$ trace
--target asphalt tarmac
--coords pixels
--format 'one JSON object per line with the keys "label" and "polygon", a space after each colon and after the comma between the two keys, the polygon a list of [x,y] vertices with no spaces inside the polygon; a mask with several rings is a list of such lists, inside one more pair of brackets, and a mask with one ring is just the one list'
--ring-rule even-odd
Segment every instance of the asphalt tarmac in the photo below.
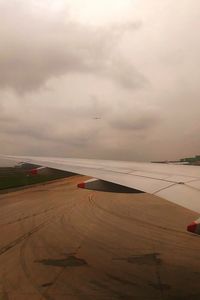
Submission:
{"label": "asphalt tarmac", "polygon": [[77,182],[82,181],[83,177],[77,176],[3,195],[0,195],[0,300],[30,300],[48,299],[93,300],[115,299],[120,300],[169,300],[200,300],[200,237],[187,232],[185,228],[192,221],[199,217],[197,214],[158,198],[144,193],[126,194],[120,194],[83,190],[76,187]]}

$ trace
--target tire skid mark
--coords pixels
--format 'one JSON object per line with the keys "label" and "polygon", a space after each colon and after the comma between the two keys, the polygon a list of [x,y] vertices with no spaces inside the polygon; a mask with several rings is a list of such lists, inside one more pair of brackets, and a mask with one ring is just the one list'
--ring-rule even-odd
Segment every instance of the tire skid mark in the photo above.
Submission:
{"label": "tire skid mark", "polygon": [[51,300],[55,299],[44,293],[43,287],[37,285],[33,279],[32,278],[27,266],[25,258],[25,253],[26,249],[29,239],[32,236],[29,236],[24,242],[20,248],[20,264],[25,275],[32,287],[38,292],[41,297],[47,300]]}
{"label": "tire skid mark", "polygon": [[[65,228],[70,226],[73,230],[74,233],[76,233],[77,237],[80,239],[79,244],[75,249],[73,252],[73,254],[77,255],[79,251],[82,247],[83,243],[88,239],[88,232],[92,229],[90,228],[85,228],[84,231],[80,231],[79,227],[75,226],[74,222],[73,222],[71,217],[71,213],[77,206],[77,204],[76,204],[71,207],[70,213],[66,216],[65,214],[61,217],[60,222],[63,230],[65,230]],[[87,204],[90,204],[88,208],[91,213],[91,208],[92,204],[90,201],[90,199],[94,197],[94,194],[89,194],[87,202]],[[91,216],[90,214],[87,216],[84,214],[85,217],[91,218]],[[94,216],[94,214],[92,214],[92,219]],[[85,204],[86,203],[82,204],[85,205]],[[93,225],[93,222],[92,223]]]}
{"label": "tire skid mark", "polygon": [[[49,216],[48,219],[39,225],[35,227],[26,233],[16,239],[4,246],[0,248],[0,255],[4,254],[5,253],[9,250],[11,249],[20,243],[24,240],[28,238],[35,233],[44,227],[45,225],[53,220],[55,220],[54,217],[55,216]],[[36,216],[37,215],[33,216],[36,217]],[[52,208],[51,209],[52,211]]]}
{"label": "tire skid mark", "polygon": [[[153,261],[153,263],[155,267],[155,271],[156,283],[151,283],[152,286],[160,291],[160,294],[161,300],[163,300],[165,296],[165,289],[166,291],[169,287],[167,284],[163,283],[161,276],[161,268],[162,266],[159,258],[155,257],[155,258]],[[101,209],[101,206],[97,205],[96,206],[94,195],[92,194],[90,195],[89,196],[89,201],[91,205],[91,209],[93,210],[93,214],[95,215],[95,218],[101,220],[97,215],[95,212],[95,207]],[[135,276],[133,277],[142,280],[142,277],[140,276]],[[151,258],[151,254],[147,254],[146,256],[148,257],[149,255]],[[153,254],[155,255],[156,253],[154,250]],[[112,213],[112,212],[108,211],[111,215]],[[117,216],[117,214],[114,214],[114,212],[113,215]],[[102,210],[106,211],[108,210],[104,209]],[[109,250],[107,249],[106,249],[107,251]],[[112,252],[111,250],[110,253]]]}
{"label": "tire skid mark", "polygon": [[[94,218],[100,222],[100,223],[104,222],[104,227],[106,223],[108,227],[109,228],[113,225],[107,221],[109,220],[104,218],[105,219],[100,218],[96,211],[95,210],[96,205],[93,203],[95,203],[94,198],[94,194],[91,200],[91,197],[89,200],[91,205],[90,205],[92,212],[92,214],[96,217]],[[115,247],[113,248],[110,246],[106,248],[103,245],[100,241],[98,241],[99,247],[100,249],[100,247],[105,251],[111,255],[114,256],[116,255],[116,249]],[[147,240],[151,242],[154,241],[152,238],[148,238],[146,237],[142,239],[145,241]],[[141,235],[137,234],[134,234],[134,238],[138,237],[141,241]],[[129,248],[128,249],[123,247],[123,249],[130,251],[129,252],[133,250]],[[120,228],[121,231],[126,232],[124,229]],[[140,278],[138,275],[137,278]],[[139,250],[141,250],[140,248]]]}
{"label": "tire skid mark", "polygon": [[[105,218],[103,219],[101,219],[95,210],[95,207],[98,208],[103,211],[108,213],[109,214],[119,218],[125,219],[127,218],[117,213],[114,213],[103,207],[97,204],[96,203],[94,196],[94,194],[92,198],[91,196],[89,199],[90,204],[91,202],[91,209],[93,210],[93,214],[95,217],[97,221],[98,219],[101,223],[103,221],[105,225]],[[131,217],[127,217],[128,220],[130,221],[134,221],[140,223],[145,227],[143,228],[149,228],[144,224],[148,225],[147,224],[153,225],[150,227],[155,231],[152,231],[156,233],[155,229],[160,228],[162,229],[163,227],[158,225],[158,226],[154,224],[139,220],[137,218]],[[153,242],[157,242],[157,237],[154,237],[149,235],[144,238],[141,238],[141,235],[139,234],[134,233],[134,238],[139,238],[140,240],[142,239],[146,241]],[[187,248],[181,245],[179,245],[179,248],[182,249],[187,249]],[[169,232],[172,231],[176,232],[176,230],[170,229],[169,228]],[[168,231],[168,228],[166,227],[163,228]],[[184,236],[184,233],[183,232],[179,232],[182,233]],[[170,242],[171,243],[172,243],[171,239]],[[108,217],[107,222],[109,219]],[[119,229],[123,230],[122,228]]]}
{"label": "tire skid mark", "polygon": [[[31,237],[31,234],[24,242],[20,248],[20,264],[25,275],[31,285],[41,297],[41,299],[52,300],[54,300],[54,298],[48,294],[48,291],[52,285],[54,285],[58,279],[62,274],[64,271],[63,269],[60,271],[58,273],[55,277],[53,281],[51,281],[51,285],[45,287],[45,291],[44,288],[44,286],[38,285],[32,277],[26,262],[26,256],[25,254],[26,248]],[[58,208],[57,214],[59,215],[55,216],[57,220],[62,218],[62,216],[58,216],[62,213],[63,215],[63,209],[71,209],[68,211],[71,212],[76,205],[72,204],[70,207],[70,208],[68,206],[64,205],[63,206]],[[62,208],[61,212],[60,209],[60,208]],[[51,221],[51,217],[50,220],[48,221]],[[55,217],[54,220],[55,222]]]}
{"label": "tire skid mark", "polygon": [[[127,217],[117,213],[113,212],[108,209],[107,209],[96,203],[96,202],[93,197],[92,199],[91,197],[90,201],[93,205],[93,207],[95,207],[109,214],[118,218],[125,219],[125,220],[134,221],[140,224],[142,224],[140,225],[146,229],[148,226],[152,228],[156,234],[155,228],[156,230],[161,229],[165,231],[179,234],[181,236],[187,236],[187,232],[180,231],[175,229],[162,226],[154,224],[153,223],[138,219],[137,217],[131,217],[127,216]],[[179,245],[179,249],[187,249],[187,247],[180,244]],[[153,237],[150,238],[146,237],[145,238],[146,240],[153,241]],[[169,240],[171,244],[172,242],[169,236]],[[133,234],[136,236],[137,236],[137,234]],[[157,239],[156,237],[156,239],[155,242]],[[197,237],[198,239],[198,236]]]}
{"label": "tire skid mark", "polygon": [[[102,221],[101,217],[100,219],[95,209],[96,207],[95,198],[95,194],[93,193],[94,194],[90,194],[88,198],[89,199],[90,207],[91,210],[93,215],[94,215],[96,220],[100,221],[100,224]],[[98,240],[99,248],[100,248],[107,253],[114,257],[116,254],[116,248],[111,248],[110,246],[105,248],[105,246],[99,241]],[[143,278],[141,275],[131,274],[128,276],[135,279],[134,280],[141,282],[143,282],[143,286],[144,285]],[[105,222],[108,220],[103,220],[105,226]],[[109,227],[112,226],[108,223],[107,223]],[[133,249],[128,249],[129,251]],[[148,286],[148,282],[146,285]],[[141,250],[140,248],[139,250]],[[115,260],[114,258],[113,260]]]}
{"label": "tire skid mark", "polygon": [[[44,286],[39,285],[33,280],[31,275],[28,269],[26,262],[25,255],[25,251],[30,237],[27,239],[26,239],[20,249],[20,263],[24,273],[26,277],[29,281],[33,288],[39,293],[41,297],[47,300],[54,300],[54,298],[48,294],[50,287],[56,283],[65,270],[66,269],[61,269],[55,277],[54,280],[51,281],[51,285],[46,287],[44,291]],[[67,207],[69,215],[68,214],[68,218],[69,216],[72,211],[76,206],[76,204],[72,204],[71,207]],[[80,245],[76,248],[75,252],[77,253],[81,246]],[[64,216],[63,214],[60,218],[60,221]],[[59,216],[56,217],[59,218]]]}
{"label": "tire skid mark", "polygon": [[71,220],[71,214],[73,210],[77,207],[77,205],[76,203],[71,206],[67,216],[67,218],[65,214],[62,215],[60,219],[61,228],[65,233],[65,228],[70,226],[73,230],[73,231],[77,233],[78,238],[80,238],[80,242],[79,243],[77,247],[76,245],[74,252],[73,250],[73,254],[77,255],[78,252],[81,248],[82,244],[86,237],[85,235],[79,233],[76,229]]}
{"label": "tire skid mark", "polygon": [[[81,240],[79,248],[80,249],[82,244],[88,237],[87,232],[88,234],[89,229],[85,229],[84,232],[79,230],[77,226],[76,227],[73,221],[72,223],[71,215],[72,214],[69,214],[67,217],[67,219],[65,215],[63,215],[61,221],[63,229],[67,226],[70,226],[77,235]],[[90,205],[88,206],[91,207],[90,198],[91,195],[89,195],[89,201],[86,202]],[[73,210],[77,205],[74,205],[71,210],[70,213],[71,213]],[[87,217],[85,214],[83,215],[86,217]],[[90,215],[88,216],[89,218],[90,216]],[[85,203],[84,204],[85,206]]]}
{"label": "tire skid mark", "polygon": [[[93,198],[90,198],[89,200],[91,205],[91,209],[93,212],[94,217],[95,215],[96,220],[97,220],[101,223],[103,221],[105,226],[107,224],[108,228],[109,227],[113,225],[108,222],[109,219],[106,219],[106,222],[104,217],[104,219],[100,218],[100,217],[97,213],[95,209],[95,207],[100,209],[100,210],[104,211],[104,209],[102,209],[97,205],[96,204]],[[153,241],[153,237],[147,237],[143,238],[144,241],[148,241],[147,240],[151,242]],[[120,218],[118,215],[109,211],[105,210],[108,213],[115,217]],[[139,234],[134,233],[134,238],[139,238],[141,241],[141,235]],[[126,232],[126,230],[121,228],[120,229],[121,231]],[[131,217],[132,222],[133,220],[138,221],[136,220],[132,218]],[[100,245],[100,242],[99,243]],[[111,254],[111,251],[110,252]]]}
{"label": "tire skid mark", "polygon": [[167,228],[167,227],[154,224],[153,223],[142,220],[139,219],[134,217],[124,216],[120,214],[110,211],[110,210],[103,207],[98,204],[96,204],[95,199],[94,201],[93,197],[90,197],[89,201],[96,207],[101,210],[102,210],[107,213],[114,216],[119,218],[128,220],[132,221],[136,221],[142,225],[146,227],[146,225],[157,228],[161,229],[165,231],[170,231],[178,233],[176,234],[187,235],[187,232],[182,231],[170,228]]}
{"label": "tire skid mark", "polygon": [[71,221],[71,217],[70,215],[73,210],[76,206],[76,204],[74,205],[71,207],[70,206],[70,211],[67,212],[69,213],[66,218],[65,212],[60,218],[61,231],[62,229],[64,233],[65,231],[66,233],[66,227],[70,227],[69,226],[73,229],[74,229],[74,227]]}
{"label": "tire skid mark", "polygon": [[[88,239],[88,234],[87,236],[88,230],[85,230],[84,233],[80,230],[78,226],[72,225],[71,218],[68,216],[67,220],[66,219],[64,215],[63,215],[62,219],[63,227],[65,226],[69,226],[73,228],[74,232],[76,232],[77,236],[82,240],[80,244],[80,246],[78,250],[81,249],[83,242]],[[89,206],[88,209],[89,215],[88,213],[88,218],[94,218],[95,216],[95,220],[100,220],[100,222],[102,222],[102,218],[101,220],[97,215],[95,211],[95,206],[91,200],[92,199],[96,196],[94,194],[90,194],[88,197],[88,202]],[[95,241],[98,245],[98,247],[105,250],[101,241],[96,239],[95,240]],[[114,247],[113,252],[110,248],[108,249],[107,247],[106,251],[113,255],[115,254],[114,250],[116,250]],[[68,221],[70,221],[70,224],[67,222]],[[75,253],[77,254],[76,250]],[[105,223],[105,220],[104,221]]]}
{"label": "tire skid mark", "polygon": [[[49,221],[55,223],[55,224],[59,222],[62,217],[64,211],[67,210],[67,212],[70,208],[71,211],[71,206],[69,207],[69,206],[65,204],[65,205],[60,206],[62,207],[57,207],[56,211],[55,212],[53,216],[52,214],[49,218]],[[52,249],[51,243],[47,242],[49,241],[45,239],[44,238],[43,234],[42,236],[38,235],[37,237],[37,241],[39,238],[40,240],[44,245],[45,248],[48,249]],[[49,226],[48,231],[51,232],[51,227],[50,228]],[[57,239],[57,235],[55,235],[54,240]],[[53,232],[52,234],[54,234]]]}
{"label": "tire skid mark", "polygon": [[[47,208],[42,205],[40,207],[39,203],[35,204],[37,205],[37,210],[32,211],[32,213],[26,215],[21,214],[21,213],[22,208],[24,212],[25,210],[27,211],[31,208],[28,206],[21,206],[18,202],[13,204],[10,204],[4,208],[3,209],[0,213],[0,219],[5,220],[7,220],[10,216],[10,209],[14,212],[13,219],[4,223],[2,222],[0,223],[0,227],[3,226],[8,225],[13,223],[17,223],[17,221],[22,221],[23,218],[35,216],[46,213],[45,212],[45,210],[50,211],[56,208],[55,204],[53,203],[49,203],[49,207]],[[21,215],[21,218],[20,217],[20,213]]]}
{"label": "tire skid mark", "polygon": [[46,222],[44,222],[42,223],[36,227],[35,227],[23,235],[14,240],[1,248],[0,249],[0,255],[4,254],[5,253],[9,250],[11,249],[20,243],[25,240],[38,231],[45,226]]}
{"label": "tire skid mark", "polygon": [[25,216],[9,222],[8,223],[0,224],[0,228],[4,226],[15,224],[22,221],[26,220],[30,218],[36,217],[47,213],[48,212],[54,210],[52,209],[56,209],[56,207],[53,207],[42,211],[38,213],[34,213],[30,215]]}

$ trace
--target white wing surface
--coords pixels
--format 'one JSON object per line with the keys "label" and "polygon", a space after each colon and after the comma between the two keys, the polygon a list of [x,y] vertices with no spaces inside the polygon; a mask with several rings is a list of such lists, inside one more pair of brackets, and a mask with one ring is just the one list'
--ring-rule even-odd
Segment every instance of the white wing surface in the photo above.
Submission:
{"label": "white wing surface", "polygon": [[[177,204],[194,211],[200,213],[200,167],[196,166],[149,163],[145,163],[122,161],[79,159],[66,158],[42,157],[12,156],[1,156],[2,158],[17,161],[21,161],[35,164],[55,169],[72,172],[79,174],[86,175],[99,179],[139,190],[156,195]],[[192,224],[198,226],[199,220]],[[200,231],[200,229],[195,228],[195,232]]]}

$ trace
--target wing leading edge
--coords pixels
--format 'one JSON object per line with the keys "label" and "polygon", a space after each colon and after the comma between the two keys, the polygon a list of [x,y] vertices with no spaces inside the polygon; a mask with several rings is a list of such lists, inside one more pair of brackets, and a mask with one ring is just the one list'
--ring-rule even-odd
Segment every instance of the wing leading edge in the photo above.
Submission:
{"label": "wing leading edge", "polygon": [[[51,168],[75,173],[89,176],[113,183],[140,190],[148,193],[153,194],[179,205],[196,212],[200,213],[200,168],[195,166],[161,164],[120,161],[83,159],[46,157],[12,156],[8,156],[0,155],[1,158],[12,160],[17,162],[21,161],[35,164]],[[188,230],[200,234],[200,219],[199,219],[188,226]]]}

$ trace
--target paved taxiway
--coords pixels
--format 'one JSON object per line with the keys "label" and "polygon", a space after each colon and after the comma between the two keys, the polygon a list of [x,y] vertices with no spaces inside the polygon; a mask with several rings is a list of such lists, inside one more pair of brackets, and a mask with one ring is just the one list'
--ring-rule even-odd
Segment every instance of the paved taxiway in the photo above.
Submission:
{"label": "paved taxiway", "polygon": [[0,299],[23,300],[55,299],[86,300],[92,299],[147,300],[167,299],[178,300],[200,300],[200,238],[185,231],[186,225],[199,216],[199,215],[160,199],[146,194],[117,194],[76,189],[76,183],[82,180],[82,177],[78,176],[0,196]]}

